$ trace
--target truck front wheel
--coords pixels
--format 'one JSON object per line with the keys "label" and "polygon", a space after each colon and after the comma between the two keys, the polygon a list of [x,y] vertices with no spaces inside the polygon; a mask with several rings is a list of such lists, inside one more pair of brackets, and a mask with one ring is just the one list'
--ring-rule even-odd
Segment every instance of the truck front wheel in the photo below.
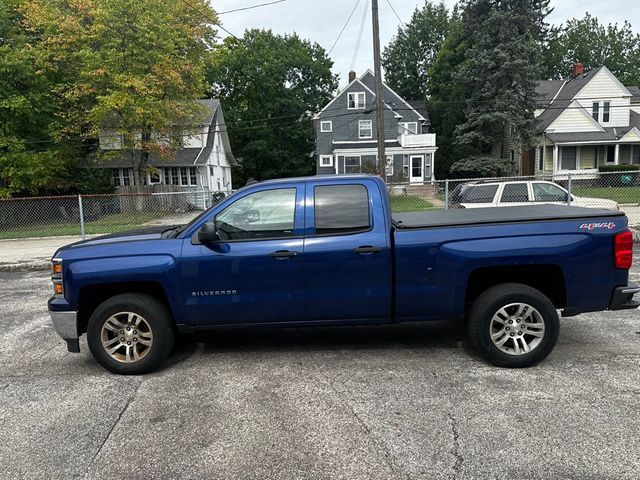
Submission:
{"label": "truck front wheel", "polygon": [[559,331],[559,321],[557,311],[551,301],[538,290],[523,284],[508,283],[492,287],[484,292],[474,301],[469,315],[468,328],[470,340],[475,349],[495,365],[503,367],[527,367],[537,364],[549,354],[555,345]]}
{"label": "truck front wheel", "polygon": [[156,369],[171,352],[174,342],[174,333],[170,314],[165,306],[153,296],[141,294],[120,294],[108,299],[98,306],[89,319],[87,330],[87,339],[89,348],[94,358],[106,369],[119,374],[144,374]]}

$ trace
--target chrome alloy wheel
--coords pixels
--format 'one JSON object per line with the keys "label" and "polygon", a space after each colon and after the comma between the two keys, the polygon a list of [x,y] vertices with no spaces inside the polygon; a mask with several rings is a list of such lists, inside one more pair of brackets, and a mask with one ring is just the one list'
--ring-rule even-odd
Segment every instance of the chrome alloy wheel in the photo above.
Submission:
{"label": "chrome alloy wheel", "polygon": [[490,323],[490,336],[493,343],[499,350],[510,355],[525,355],[536,349],[540,345],[545,333],[545,326],[543,317],[535,308],[530,305],[523,303],[511,303],[499,309],[493,316]]}
{"label": "chrome alloy wheel", "polygon": [[109,317],[104,323],[101,330],[101,343],[106,352],[115,360],[122,363],[131,363],[136,362],[144,358],[149,352],[153,343],[153,335],[150,327],[147,321],[141,316],[132,312],[119,312]]}

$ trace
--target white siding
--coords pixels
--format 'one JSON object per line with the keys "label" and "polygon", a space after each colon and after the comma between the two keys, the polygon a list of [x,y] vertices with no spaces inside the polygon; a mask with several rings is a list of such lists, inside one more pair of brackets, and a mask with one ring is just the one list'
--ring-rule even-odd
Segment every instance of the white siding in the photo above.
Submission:
{"label": "white siding", "polygon": [[206,146],[207,127],[202,127],[191,132],[187,131],[184,132],[183,143],[184,148],[202,148],[205,144]]}
{"label": "white siding", "polygon": [[119,149],[123,149],[123,140],[122,135],[116,133],[112,131],[105,130],[100,133],[99,140],[99,144],[101,149],[110,150]]}
{"label": "white siding", "polygon": [[548,132],[560,133],[567,132],[590,132],[603,131],[603,128],[594,121],[588,112],[581,108],[578,102],[572,102],[569,108],[562,112],[551,124],[547,129]]}
{"label": "white siding", "polygon": [[214,136],[212,149],[206,165],[208,173],[208,180],[209,188],[213,191],[223,191],[227,192],[231,190],[231,166],[225,152],[221,137],[217,132],[220,128],[217,122],[212,132]]}
{"label": "white siding", "polygon": [[600,108],[600,113],[599,120],[602,125],[608,127],[629,126],[629,118],[630,93],[624,86],[620,84],[610,72],[606,68],[602,68],[596,74],[578,93],[574,98],[590,113],[592,112],[592,102],[598,102],[611,101],[610,116],[610,120],[607,124],[602,122],[602,105]]}

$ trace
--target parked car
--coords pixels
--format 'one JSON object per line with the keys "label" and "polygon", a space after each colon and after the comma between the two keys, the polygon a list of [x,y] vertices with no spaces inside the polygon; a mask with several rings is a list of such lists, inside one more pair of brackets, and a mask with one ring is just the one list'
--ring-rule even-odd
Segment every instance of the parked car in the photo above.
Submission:
{"label": "parked car", "polygon": [[[529,204],[551,204],[566,205],[569,194],[567,190],[553,182],[536,180],[514,181],[481,181],[459,185],[452,191],[450,199],[450,206],[464,208],[501,207]],[[571,194],[571,205],[580,207],[619,210],[617,202],[608,199],[580,197]]]}
{"label": "parked car", "polygon": [[224,326],[254,325],[288,327],[319,325],[354,325],[449,320],[466,329],[475,348],[497,366],[528,367],[545,358],[554,347],[559,329],[558,309],[565,317],[593,311],[637,308],[640,304],[631,299],[640,288],[627,282],[632,259],[632,238],[623,212],[552,205],[538,205],[391,215],[385,185],[379,177],[351,175],[265,181],[244,187],[183,227],[161,227],[94,238],[60,248],[52,259],[54,296],[47,302],[53,324],[71,352],[79,352],[79,336],[86,333],[90,351],[98,362],[113,372],[135,375],[153,370],[171,351],[177,332],[198,332]]}

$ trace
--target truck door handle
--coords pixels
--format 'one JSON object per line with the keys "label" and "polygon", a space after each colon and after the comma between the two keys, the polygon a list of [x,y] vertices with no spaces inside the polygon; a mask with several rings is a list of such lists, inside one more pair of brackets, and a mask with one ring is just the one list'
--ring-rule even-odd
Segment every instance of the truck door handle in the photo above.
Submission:
{"label": "truck door handle", "polygon": [[279,250],[274,252],[270,253],[270,256],[278,260],[282,260],[288,258],[297,256],[297,252],[286,250]]}
{"label": "truck door handle", "polygon": [[361,246],[353,249],[353,252],[357,254],[369,254],[378,253],[382,251],[383,250],[379,247],[371,246],[367,245],[369,246]]}

